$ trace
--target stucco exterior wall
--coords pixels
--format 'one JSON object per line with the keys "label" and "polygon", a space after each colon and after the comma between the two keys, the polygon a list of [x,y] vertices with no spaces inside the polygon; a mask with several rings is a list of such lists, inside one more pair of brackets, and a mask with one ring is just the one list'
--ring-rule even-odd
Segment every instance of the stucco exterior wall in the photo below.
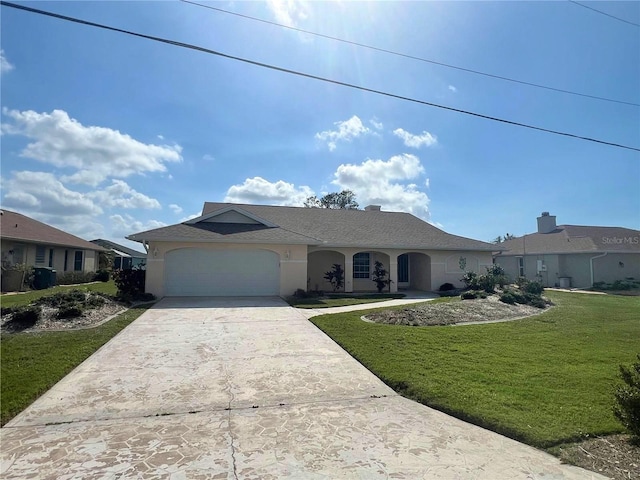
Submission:
{"label": "stucco exterior wall", "polygon": [[[1,240],[0,245],[1,255],[3,264],[10,264],[21,263],[35,267],[49,267],[49,260],[50,250],[53,249],[53,261],[52,268],[60,275],[66,272],[70,272],[74,271],[74,257],[76,251],[83,251],[83,272],[91,272],[96,270],[98,266],[98,252],[90,250],[84,250],[71,247],[67,248],[58,246],[51,246],[44,244],[37,244],[45,246],[45,253],[44,262],[40,263],[36,263],[36,244],[30,243],[19,242],[8,240]],[[17,254],[12,254],[8,252],[22,248],[22,259],[18,258]],[[65,251],[69,253],[65,270]]]}
{"label": "stucco exterior wall", "polygon": [[425,251],[431,258],[431,290],[437,290],[443,283],[450,283],[457,287],[462,287],[463,283],[461,280],[466,271],[472,271],[478,273],[486,273],[486,267],[493,265],[492,252],[477,252],[461,251],[457,252],[441,251]]}
{"label": "stucco exterior wall", "polygon": [[[604,256],[596,252],[580,254],[568,254],[526,255],[525,260],[525,276],[531,280],[536,280],[538,261],[542,261],[547,270],[539,272],[539,276],[544,286],[550,287],[559,286],[561,277],[571,277],[571,288],[588,288],[592,286],[591,269],[593,263],[593,281],[610,283],[630,277],[640,279],[640,254],[632,253],[609,253]],[[496,256],[496,263],[500,264],[513,281],[518,275],[518,256]]]}
{"label": "stucco exterior wall", "polygon": [[291,296],[298,288],[306,290],[307,286],[307,245],[239,244],[214,244],[195,242],[150,242],[146,271],[146,291],[160,298],[165,295],[164,284],[165,273],[164,268],[164,259],[167,252],[180,248],[195,248],[209,250],[271,250],[280,256],[280,296]]}
{"label": "stucco exterior wall", "polygon": [[[309,253],[308,262],[308,290],[332,291],[333,289],[329,281],[323,278],[325,273],[332,269],[333,264],[340,264],[344,270],[345,266],[345,256],[339,252],[331,250],[319,251]],[[342,291],[345,291],[343,286]]]}

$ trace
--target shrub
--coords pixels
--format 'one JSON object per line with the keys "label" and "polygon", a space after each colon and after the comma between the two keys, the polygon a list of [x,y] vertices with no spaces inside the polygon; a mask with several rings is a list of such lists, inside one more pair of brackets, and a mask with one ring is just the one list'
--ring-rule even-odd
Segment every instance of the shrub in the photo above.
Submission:
{"label": "shrub", "polygon": [[84,302],[86,298],[86,292],[76,289],[64,292],[60,292],[37,299],[34,303],[43,305],[47,305],[53,307],[59,307],[63,305],[73,303]]}
{"label": "shrub", "polygon": [[344,284],[344,270],[340,264],[333,264],[332,270],[325,272],[324,277],[322,277],[331,283],[332,287],[334,292],[335,292],[342,288]]}
{"label": "shrub", "polygon": [[452,284],[447,282],[447,283],[442,284],[439,288],[439,291],[442,292],[448,291],[455,290],[455,286]]}
{"label": "shrub", "polygon": [[388,273],[381,262],[377,261],[374,264],[373,282],[375,282],[378,293],[381,293],[386,286],[390,286],[392,281],[387,277]]}
{"label": "shrub", "polygon": [[476,299],[478,296],[477,292],[470,290],[471,291],[466,291],[461,294],[461,299],[463,300]]}
{"label": "shrub", "polygon": [[83,313],[83,307],[79,304],[65,304],[60,307],[56,315],[60,319],[66,319],[80,317]]}
{"label": "shrub", "polygon": [[494,264],[491,266],[486,268],[487,272],[487,276],[491,276],[494,280],[497,285],[502,289],[508,282],[508,277],[505,273],[504,269],[498,264]]}
{"label": "shrub", "polygon": [[89,308],[97,308],[102,307],[105,303],[106,302],[104,298],[98,295],[91,295],[85,300],[84,305]]}
{"label": "shrub", "polygon": [[497,283],[496,278],[489,274],[485,275],[481,275],[477,277],[477,287],[482,290],[488,293],[495,293],[495,287]]}
{"label": "shrub", "polygon": [[66,272],[56,276],[56,285],[68,285],[88,283],[94,281],[95,276],[95,272],[79,272],[74,271],[70,272]]}
{"label": "shrub", "polygon": [[541,295],[544,290],[542,283],[535,281],[527,281],[522,283],[520,289],[525,293],[536,295]]}
{"label": "shrub", "polygon": [[628,430],[635,437],[636,441],[640,441],[640,353],[637,356],[638,361],[629,367],[622,365],[620,367],[620,377],[625,384],[618,387],[614,394],[617,404],[614,408],[614,414],[618,419]]}
{"label": "shrub", "polygon": [[123,300],[130,301],[138,300],[141,296],[145,294],[145,282],[146,270],[136,267],[132,269],[114,271],[113,276],[117,289],[117,297]]}
{"label": "shrub", "polygon": [[516,304],[516,299],[512,291],[505,291],[500,295],[499,300],[504,303],[513,305]]}
{"label": "shrub", "polygon": [[477,289],[478,287],[478,277],[477,273],[471,271],[467,272],[466,271],[461,281],[466,285],[464,286],[468,289]]}
{"label": "shrub", "polygon": [[41,317],[41,311],[40,307],[34,306],[27,306],[15,309],[9,322],[10,326],[15,329],[20,330],[26,329],[34,326]]}
{"label": "shrub", "polygon": [[629,290],[632,288],[632,284],[628,282],[619,280],[615,280],[617,281],[614,281],[610,288],[612,289],[610,290]]}
{"label": "shrub", "polygon": [[108,270],[104,269],[99,269],[95,274],[94,279],[95,281],[108,282],[110,278],[110,275]]}

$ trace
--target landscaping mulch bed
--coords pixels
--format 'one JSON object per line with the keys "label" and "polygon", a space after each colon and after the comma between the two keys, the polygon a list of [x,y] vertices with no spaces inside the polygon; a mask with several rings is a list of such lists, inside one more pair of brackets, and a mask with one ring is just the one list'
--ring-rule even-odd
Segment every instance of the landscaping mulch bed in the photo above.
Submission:
{"label": "landscaping mulch bed", "polygon": [[512,320],[539,314],[546,310],[527,305],[516,304],[510,305],[499,301],[498,296],[491,296],[485,299],[464,300],[445,303],[426,303],[398,310],[387,310],[368,314],[362,318],[371,322],[395,325],[416,326],[436,326],[453,325],[474,322],[491,322]]}
{"label": "landscaping mulch bed", "polygon": [[12,320],[12,314],[3,315],[0,320],[0,333],[7,333],[70,330],[95,327],[103,323],[116,315],[125,311],[128,307],[107,297],[102,297],[104,300],[104,304],[95,308],[85,308],[81,315],[68,318],[58,318],[57,316],[59,309],[48,305],[40,305],[40,317],[35,324],[26,328],[22,325],[15,324]]}
{"label": "landscaping mulch bed", "polygon": [[640,445],[632,443],[628,435],[613,435],[605,437],[588,439],[582,442],[558,447],[552,451],[564,462],[579,466],[606,476],[614,480],[623,480],[640,479]]}

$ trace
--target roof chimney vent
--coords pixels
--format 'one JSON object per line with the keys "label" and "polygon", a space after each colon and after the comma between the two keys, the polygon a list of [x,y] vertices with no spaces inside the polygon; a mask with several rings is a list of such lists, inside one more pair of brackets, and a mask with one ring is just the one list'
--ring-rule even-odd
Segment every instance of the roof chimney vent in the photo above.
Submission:
{"label": "roof chimney vent", "polygon": [[538,233],[550,233],[556,230],[557,226],[556,225],[556,216],[552,216],[547,212],[542,212],[541,216],[537,218]]}
{"label": "roof chimney vent", "polygon": [[379,205],[369,205],[364,208],[365,211],[381,211],[381,206]]}

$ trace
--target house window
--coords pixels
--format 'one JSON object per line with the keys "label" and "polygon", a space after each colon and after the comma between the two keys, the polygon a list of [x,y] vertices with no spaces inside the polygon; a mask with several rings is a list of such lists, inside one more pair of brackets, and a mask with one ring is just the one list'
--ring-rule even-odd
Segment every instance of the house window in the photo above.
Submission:
{"label": "house window", "polygon": [[37,245],[36,248],[35,265],[40,265],[45,263],[45,254],[46,250],[44,246]]}
{"label": "house window", "polygon": [[358,253],[353,256],[353,278],[364,278],[368,279],[370,276],[370,253]]}
{"label": "house window", "polygon": [[51,268],[53,268],[54,260],[54,250],[52,247],[50,250],[49,248],[49,253],[48,266]]}
{"label": "house window", "polygon": [[398,257],[398,283],[409,283],[409,259],[408,254],[403,254]]}
{"label": "house window", "polygon": [[65,250],[64,259],[64,271],[66,272],[68,269],[69,251],[67,250]]}
{"label": "house window", "polygon": [[518,274],[520,277],[524,277],[525,276],[524,259],[523,257],[519,257],[517,258],[518,264]]}
{"label": "house window", "polygon": [[81,251],[75,251],[74,262],[74,270],[77,271],[82,271],[83,263],[83,252]]}

